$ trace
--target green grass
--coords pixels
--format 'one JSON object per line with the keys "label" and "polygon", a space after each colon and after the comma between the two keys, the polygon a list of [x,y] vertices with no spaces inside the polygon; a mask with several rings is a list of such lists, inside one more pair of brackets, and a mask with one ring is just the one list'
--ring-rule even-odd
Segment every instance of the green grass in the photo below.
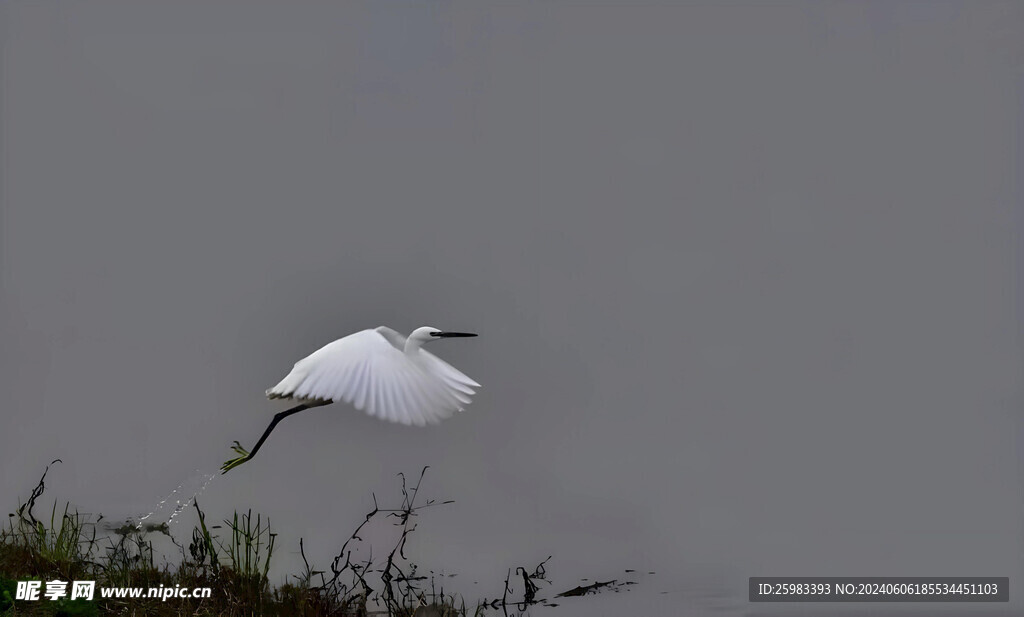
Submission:
{"label": "green grass", "polygon": [[[288,582],[273,587],[268,577],[277,539],[269,520],[258,514],[235,512],[220,525],[207,525],[207,515],[195,504],[198,519],[187,547],[172,539],[182,555],[175,563],[155,563],[151,533],[170,535],[166,524],[140,528],[128,524],[105,536],[97,533],[98,518],[80,514],[67,504],[58,509],[56,501],[45,516],[37,517],[34,511],[45,489],[45,472],[30,497],[11,514],[6,529],[0,529],[0,617],[27,615],[84,616],[100,615],[226,617],[260,615],[290,617],[353,617],[379,614],[400,617],[452,617],[477,616],[493,610],[501,614],[515,614],[535,602],[536,581],[544,581],[543,563],[530,575],[521,567],[523,596],[517,603],[507,579],[505,595],[495,600],[483,599],[469,605],[460,597],[446,592],[433,577],[419,575],[417,566],[404,558],[404,547],[415,530],[414,518],[421,509],[441,504],[430,501],[417,503],[420,482],[409,488],[402,476],[402,505],[393,509],[372,508],[325,570],[314,569],[306,559],[303,540],[299,546],[305,566],[303,571],[287,578]],[[96,580],[96,592],[92,601],[42,598],[35,601],[14,600],[17,581],[43,581],[53,581]],[[350,546],[360,542],[359,532],[372,520],[388,519],[402,530],[399,539],[377,563],[370,559],[353,561],[354,551]],[[100,587],[160,588],[212,588],[211,598],[101,598]]]}

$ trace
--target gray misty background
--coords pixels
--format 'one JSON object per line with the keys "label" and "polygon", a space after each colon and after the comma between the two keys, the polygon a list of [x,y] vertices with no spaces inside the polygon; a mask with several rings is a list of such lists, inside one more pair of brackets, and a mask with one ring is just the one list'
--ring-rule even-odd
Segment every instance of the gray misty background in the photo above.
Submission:
{"label": "gray misty background", "polygon": [[[1024,606],[1024,458],[1019,335],[1024,8],[1016,2],[926,2],[619,5],[608,3],[246,3],[6,2],[2,4],[2,230],[0,494],[11,509],[54,457],[49,493],[114,518],[145,512],[198,469],[216,470],[236,438],[250,446],[280,406],[263,395],[298,359],[339,336],[384,323],[406,332],[422,324],[481,333],[480,339],[436,343],[431,349],[485,385],[469,411],[435,428],[389,425],[337,404],[283,422],[254,461],[215,481],[200,502],[215,520],[237,507],[270,515],[279,535],[278,577],[295,570],[300,535],[314,563],[323,567],[372,502],[396,503],[398,474],[430,464],[423,495],[457,503],[425,512],[409,555],[427,567],[448,570],[471,597],[499,594],[506,569],[545,558],[559,592],[584,578],[621,578],[623,568],[658,571],[627,594],[581,599],[550,614],[734,614],[748,611],[745,582],[750,575],[979,575],[1011,577],[1012,606],[952,607],[977,615]],[[823,608],[790,606],[785,611],[807,615]],[[846,605],[856,615],[880,607]]]}

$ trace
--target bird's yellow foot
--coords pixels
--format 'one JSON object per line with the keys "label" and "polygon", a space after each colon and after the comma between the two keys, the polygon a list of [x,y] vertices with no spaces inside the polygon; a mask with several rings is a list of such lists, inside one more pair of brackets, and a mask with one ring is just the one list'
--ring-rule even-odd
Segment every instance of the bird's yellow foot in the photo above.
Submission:
{"label": "bird's yellow foot", "polygon": [[249,452],[241,446],[241,445],[238,441],[234,441],[232,447],[233,451],[240,456],[226,461],[221,467],[222,474],[226,473],[232,469],[239,466],[249,460],[250,456]]}

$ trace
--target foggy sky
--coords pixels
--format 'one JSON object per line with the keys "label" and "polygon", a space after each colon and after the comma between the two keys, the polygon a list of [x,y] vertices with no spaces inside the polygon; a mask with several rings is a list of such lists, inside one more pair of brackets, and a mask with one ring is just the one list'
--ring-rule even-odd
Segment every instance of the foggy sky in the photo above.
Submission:
{"label": "foggy sky", "polygon": [[[994,2],[754,3],[417,3],[99,2],[3,2],[0,321],[4,430],[0,430],[0,492],[12,509],[54,457],[49,494],[114,518],[145,512],[197,469],[216,471],[235,439],[251,445],[280,406],[263,396],[299,359],[337,337],[382,324],[407,332],[421,325],[481,333],[479,338],[434,343],[430,349],[484,385],[470,409],[439,426],[422,429],[386,424],[340,404],[310,411],[283,422],[254,461],[217,480],[199,500],[215,520],[249,507],[271,517],[279,533],[279,576],[295,570],[300,535],[312,560],[323,567],[367,510],[398,495],[396,475],[430,465],[423,495],[457,502],[425,513],[409,553],[426,566],[457,572],[468,596],[499,593],[506,568],[554,557],[548,571],[567,590],[581,578],[616,578],[625,567],[659,572],[625,597],[586,599],[551,614],[630,605],[648,614],[741,614],[749,576],[1010,576],[1012,607],[1021,607],[1024,543],[1020,234],[1024,12],[1019,4]],[[972,615],[1008,608],[974,605]]]}

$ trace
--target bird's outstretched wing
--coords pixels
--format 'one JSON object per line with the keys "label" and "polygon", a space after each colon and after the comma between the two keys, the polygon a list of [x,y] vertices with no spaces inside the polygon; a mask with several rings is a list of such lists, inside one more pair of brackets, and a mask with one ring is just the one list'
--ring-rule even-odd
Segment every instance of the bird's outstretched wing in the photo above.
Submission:
{"label": "bird's outstretched wing", "polygon": [[369,414],[392,422],[420,426],[441,421],[468,405],[479,384],[434,355],[422,350],[415,354],[408,354],[398,349],[376,330],[363,330],[333,342],[296,363],[292,371],[276,386],[267,392],[268,397],[318,401],[344,401]]}

